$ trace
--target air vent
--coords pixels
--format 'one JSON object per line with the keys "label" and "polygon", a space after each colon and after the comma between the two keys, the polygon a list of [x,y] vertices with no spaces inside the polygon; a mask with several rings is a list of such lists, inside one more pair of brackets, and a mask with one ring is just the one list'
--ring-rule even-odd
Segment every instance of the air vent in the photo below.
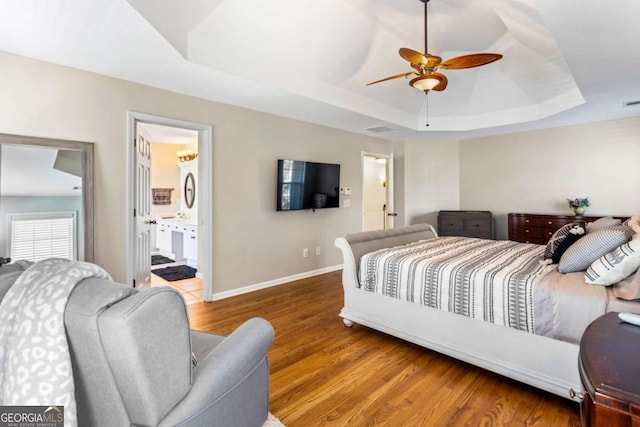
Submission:
{"label": "air vent", "polygon": [[393,129],[386,126],[376,126],[378,127],[374,127],[365,129],[367,131],[373,132],[376,133],[387,132],[393,130]]}
{"label": "air vent", "polygon": [[623,105],[626,107],[640,105],[640,100],[636,100],[636,101],[625,102]]}

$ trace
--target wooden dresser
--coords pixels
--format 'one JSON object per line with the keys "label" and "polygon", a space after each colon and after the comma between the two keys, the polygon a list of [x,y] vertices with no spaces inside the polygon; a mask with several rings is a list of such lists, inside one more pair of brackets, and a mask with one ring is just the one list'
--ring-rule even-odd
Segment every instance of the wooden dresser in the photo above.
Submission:
{"label": "wooden dresser", "polygon": [[566,224],[579,220],[585,220],[585,216],[577,217],[573,215],[546,214],[512,213],[508,213],[508,239],[514,241],[526,243],[546,244],[551,236],[557,229]]}
{"label": "wooden dresser", "polygon": [[495,233],[494,220],[491,212],[487,211],[464,211],[442,210],[438,214],[438,234],[441,236],[458,236],[491,239],[495,239]]}
{"label": "wooden dresser", "polygon": [[626,323],[620,320],[615,312],[610,312],[597,319],[589,325],[581,339],[579,357],[579,373],[585,391],[581,405],[582,426],[599,427],[640,426],[640,327]]}
{"label": "wooden dresser", "polygon": [[[514,241],[526,243],[546,244],[554,232],[563,225],[576,221],[591,222],[602,217],[590,215],[579,216],[568,214],[548,214],[526,213],[508,213],[508,239]],[[623,220],[627,218],[617,216],[613,218],[617,218]]]}

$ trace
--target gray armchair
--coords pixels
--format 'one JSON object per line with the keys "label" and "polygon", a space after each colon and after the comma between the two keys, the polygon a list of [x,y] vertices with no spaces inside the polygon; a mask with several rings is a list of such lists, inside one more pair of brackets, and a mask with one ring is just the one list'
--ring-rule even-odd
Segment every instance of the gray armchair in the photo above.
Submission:
{"label": "gray armchair", "polygon": [[227,337],[190,330],[186,307],[180,295],[172,288],[156,288],[139,292],[126,286],[101,279],[84,279],[72,292],[65,311],[65,323],[73,367],[78,411],[78,424],[82,426],[189,426],[260,427],[267,418],[269,397],[269,370],[266,355],[274,336],[272,327],[267,321],[257,318],[249,320]]}

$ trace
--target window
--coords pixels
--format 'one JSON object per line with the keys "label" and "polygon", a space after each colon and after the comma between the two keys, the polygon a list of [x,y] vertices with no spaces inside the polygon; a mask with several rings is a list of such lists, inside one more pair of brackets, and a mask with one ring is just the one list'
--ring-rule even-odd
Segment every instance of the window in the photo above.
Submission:
{"label": "window", "polygon": [[281,210],[300,209],[303,207],[303,197],[306,166],[304,161],[283,160],[282,175],[282,197]]}
{"label": "window", "polygon": [[49,258],[64,258],[76,261],[77,254],[76,241],[76,212],[44,212],[42,213],[14,213],[8,215],[10,234],[8,253],[13,261],[20,260],[27,260],[35,262]]}

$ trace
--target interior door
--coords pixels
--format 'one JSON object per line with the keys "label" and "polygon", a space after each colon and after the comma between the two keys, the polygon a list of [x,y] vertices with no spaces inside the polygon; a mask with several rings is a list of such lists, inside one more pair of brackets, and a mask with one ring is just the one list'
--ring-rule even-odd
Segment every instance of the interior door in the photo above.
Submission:
{"label": "interior door", "polygon": [[151,144],[149,135],[136,123],[135,155],[136,156],[135,173],[135,188],[134,195],[135,205],[134,212],[135,240],[134,255],[135,259],[134,266],[134,287],[149,287],[151,276],[151,226],[152,222],[151,213]]}
{"label": "interior door", "polygon": [[369,154],[363,153],[362,161],[363,171],[363,231],[379,230],[393,227],[395,213],[393,209],[393,189],[391,180],[392,174],[392,157],[384,155]]}

